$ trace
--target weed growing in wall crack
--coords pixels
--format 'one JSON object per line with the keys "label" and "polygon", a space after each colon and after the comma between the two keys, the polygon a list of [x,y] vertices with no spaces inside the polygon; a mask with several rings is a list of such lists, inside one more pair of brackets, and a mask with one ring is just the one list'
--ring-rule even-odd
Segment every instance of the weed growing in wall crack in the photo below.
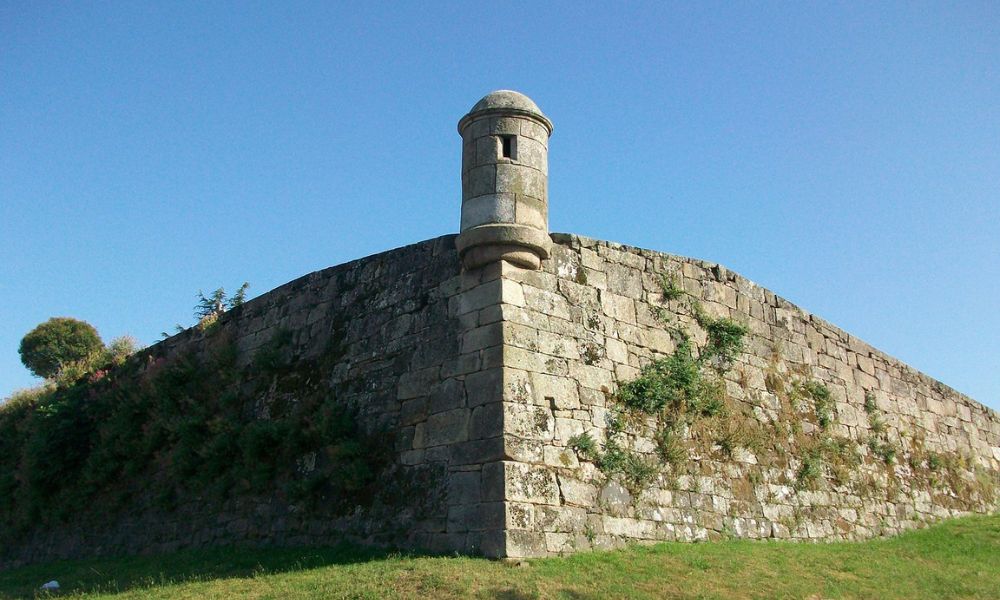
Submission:
{"label": "weed growing in wall crack", "polygon": [[810,380],[799,384],[803,394],[813,400],[813,405],[817,418],[817,422],[820,428],[826,430],[833,421],[832,410],[832,403],[830,391],[826,386],[819,382],[814,380]]}
{"label": "weed growing in wall crack", "polygon": [[676,275],[672,274],[662,274],[660,277],[660,286],[664,302],[674,301],[680,299],[685,293],[678,283]]}
{"label": "weed growing in wall crack", "polygon": [[874,395],[869,392],[865,396],[865,410],[868,415],[869,429],[872,435],[868,439],[867,444],[871,453],[887,465],[894,464],[898,448],[889,439],[886,425],[880,414],[875,401]]}

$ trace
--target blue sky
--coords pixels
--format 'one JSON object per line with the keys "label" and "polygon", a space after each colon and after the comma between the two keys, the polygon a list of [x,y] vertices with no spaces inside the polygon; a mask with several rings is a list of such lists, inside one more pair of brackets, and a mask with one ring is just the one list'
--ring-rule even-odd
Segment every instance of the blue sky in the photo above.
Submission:
{"label": "blue sky", "polygon": [[129,333],[147,345],[178,323],[191,324],[196,291],[249,282],[254,296],[310,271],[458,230],[460,199],[458,118],[491,89],[512,88],[530,95],[556,124],[550,148],[550,228],[721,263],[995,409],[1000,408],[1000,9],[996,2],[908,3],[459,3],[67,3],[2,1],[0,5],[0,397],[36,382],[20,363],[16,348],[24,333],[51,316],[72,316],[92,322],[106,340]]}

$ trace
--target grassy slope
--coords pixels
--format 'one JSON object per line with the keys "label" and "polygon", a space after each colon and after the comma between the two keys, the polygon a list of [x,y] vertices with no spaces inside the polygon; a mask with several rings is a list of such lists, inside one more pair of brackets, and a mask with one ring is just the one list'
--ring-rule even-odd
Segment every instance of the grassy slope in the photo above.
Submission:
{"label": "grassy slope", "polygon": [[785,598],[1000,598],[1000,515],[961,518],[895,538],[862,543],[806,544],[733,541],[707,544],[663,544],[614,552],[585,552],[566,558],[538,559],[520,567],[482,559],[398,556],[351,548],[280,550],[231,550],[189,551],[161,557],[143,557],[65,562],[24,568],[0,574],[0,598],[31,598],[40,584],[55,577],[63,586],[61,597],[77,594],[90,598],[496,598]]}

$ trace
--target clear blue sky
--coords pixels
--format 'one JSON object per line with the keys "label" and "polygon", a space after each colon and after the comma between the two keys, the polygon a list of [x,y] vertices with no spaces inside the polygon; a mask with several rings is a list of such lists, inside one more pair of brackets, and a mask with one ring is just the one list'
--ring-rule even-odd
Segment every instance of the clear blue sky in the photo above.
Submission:
{"label": "clear blue sky", "polygon": [[356,3],[240,2],[74,3],[3,1],[0,5],[0,397],[36,382],[18,361],[17,343],[30,328],[52,316],[72,316],[92,322],[106,340],[129,333],[148,345],[177,323],[191,324],[196,291],[250,282],[255,296],[307,272],[458,230],[460,199],[458,119],[483,95],[498,88],[518,89],[532,97],[556,124],[550,150],[550,228],[719,262],[995,409],[1000,405],[1000,4],[993,2],[925,3],[512,3]]}

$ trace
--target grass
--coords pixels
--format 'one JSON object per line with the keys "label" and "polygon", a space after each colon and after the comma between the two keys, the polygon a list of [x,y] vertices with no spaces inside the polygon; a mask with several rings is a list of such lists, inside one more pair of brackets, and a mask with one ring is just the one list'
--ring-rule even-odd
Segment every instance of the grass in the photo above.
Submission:
{"label": "grass", "polygon": [[563,558],[532,559],[522,566],[476,558],[399,555],[355,548],[187,551],[164,556],[60,562],[0,573],[0,598],[34,598],[39,585],[54,578],[64,586],[58,597],[105,598],[557,598],[996,598],[1000,589],[1000,515],[959,518],[894,538],[857,543],[807,544],[738,541],[698,544],[670,543],[605,552],[586,552]]}

